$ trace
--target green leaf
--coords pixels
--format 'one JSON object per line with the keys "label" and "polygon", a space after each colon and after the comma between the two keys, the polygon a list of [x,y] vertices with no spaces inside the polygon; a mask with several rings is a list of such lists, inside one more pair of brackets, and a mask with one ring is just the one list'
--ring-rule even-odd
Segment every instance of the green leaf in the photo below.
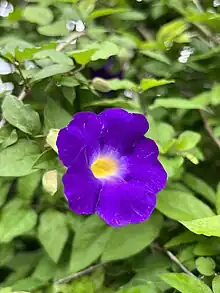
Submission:
{"label": "green leaf", "polygon": [[41,280],[30,277],[27,277],[27,278],[19,280],[13,284],[12,289],[13,287],[13,291],[28,291],[33,292],[33,291],[38,289],[42,287],[42,286],[47,284],[46,282]]}
{"label": "green leaf", "polygon": [[114,14],[119,13],[127,10],[123,8],[105,8],[103,9],[98,9],[94,11],[89,15],[87,19],[90,20],[91,20],[101,17]]}
{"label": "green leaf", "polygon": [[0,152],[0,172],[1,176],[6,177],[18,177],[27,175],[33,172],[32,166],[40,154],[40,151],[38,146],[35,142],[28,140],[24,139],[20,139],[17,143],[7,148]]}
{"label": "green leaf", "polygon": [[203,109],[204,107],[201,103],[193,101],[194,100],[189,100],[181,98],[159,98],[155,100],[154,104],[150,106],[150,109],[155,109],[159,107],[169,108],[184,109]]}
{"label": "green leaf", "polygon": [[217,187],[216,200],[216,210],[218,215],[220,215],[220,182]]}
{"label": "green leaf", "polygon": [[152,88],[157,87],[168,84],[176,82],[173,80],[166,80],[164,79],[158,80],[150,78],[148,79],[143,79],[141,80],[140,87],[142,91],[146,91]]}
{"label": "green leaf", "polygon": [[[157,41],[160,43],[164,44],[168,46],[174,41],[177,41],[178,43],[178,39],[188,28],[188,26],[186,22],[180,19],[177,19],[167,23],[161,27],[156,36]],[[187,39],[186,42],[188,41]]]}
{"label": "green leaf", "polygon": [[216,216],[204,217],[204,218],[191,221],[181,221],[181,222],[185,227],[191,231],[196,234],[202,234],[206,236],[215,236],[220,237],[220,231],[219,227],[220,223],[220,215]]}
{"label": "green leaf", "polygon": [[14,199],[16,200],[11,201],[5,206],[4,207],[2,211],[0,225],[0,242],[5,243],[9,242],[14,238],[23,234],[29,231],[33,228],[34,228],[37,222],[37,215],[33,210],[23,207],[22,201],[18,200]]}
{"label": "green leaf", "polygon": [[117,14],[117,18],[121,20],[130,21],[138,21],[145,20],[146,18],[146,14],[143,13],[139,11],[130,10],[132,11],[128,11],[122,12]]}
{"label": "green leaf", "polygon": [[157,261],[157,257],[154,257],[157,255],[151,254],[146,259],[146,268],[144,268],[138,271],[136,275],[130,280],[129,285],[146,285],[150,287],[153,285],[154,289],[158,291],[155,292],[163,292],[167,290],[170,286],[165,283],[165,282],[161,280],[161,275],[167,273],[169,268],[171,267],[171,263],[164,262],[164,261],[161,263]]}
{"label": "green leaf", "polygon": [[187,14],[186,15],[186,19],[191,22],[194,23],[200,23],[208,25],[208,26],[217,31],[219,30],[220,26],[219,21],[220,23],[220,14],[211,12],[191,12]]}
{"label": "green leaf", "polygon": [[54,42],[53,42],[37,47],[17,48],[15,48],[15,56],[18,61],[23,62],[25,60],[33,59],[34,54],[43,50],[51,50],[56,48],[56,43]]}
{"label": "green leaf", "polygon": [[37,265],[35,270],[34,271],[32,275],[32,277],[38,279],[38,280],[47,281],[53,278],[56,272],[56,265],[51,259],[48,255],[45,254],[41,259]]}
{"label": "green leaf", "polygon": [[32,23],[36,23],[40,25],[46,25],[53,21],[53,14],[49,8],[41,7],[37,5],[32,5],[30,6],[26,6],[24,9],[23,13],[23,17],[28,21]]}
{"label": "green leaf", "polygon": [[196,219],[213,216],[214,214],[208,205],[207,205],[192,195],[192,194],[177,190],[170,190],[166,189],[157,195],[157,206],[158,210],[167,216],[178,221],[184,221]]}
{"label": "green leaf", "polygon": [[145,285],[135,286],[131,288],[123,289],[122,289],[116,292],[119,293],[160,293],[160,291],[158,291],[158,289],[152,284],[148,284],[150,285]]}
{"label": "green leaf", "polygon": [[201,136],[200,134],[193,131],[184,131],[178,138],[174,145],[174,146],[177,150],[178,151],[187,151],[193,148],[197,145],[201,138]]}
{"label": "green leaf", "polygon": [[180,169],[184,162],[184,159],[181,157],[168,158],[163,156],[160,156],[160,161],[167,173],[169,178],[174,177],[180,170]]}
{"label": "green leaf", "polygon": [[10,181],[6,181],[2,179],[0,179],[0,207],[5,203],[6,199],[7,196],[11,186],[11,182]]}
{"label": "green leaf", "polygon": [[101,59],[107,60],[105,59],[107,59],[111,56],[117,55],[119,52],[119,47],[115,44],[111,42],[107,41],[105,41],[97,46],[98,50],[92,55],[91,60],[94,61]]}
{"label": "green leaf", "polygon": [[92,57],[97,50],[96,48],[89,48],[87,49],[77,50],[70,53],[70,56],[72,56],[78,64],[84,65],[90,62],[92,58]]}
{"label": "green leaf", "polygon": [[197,241],[201,238],[199,236],[194,234],[189,231],[187,231],[182,233],[177,236],[174,237],[169,241],[165,244],[165,248],[171,248],[184,244],[192,243]]}
{"label": "green leaf", "polygon": [[32,80],[32,82],[41,80],[46,78],[49,77],[59,74],[68,72],[72,70],[74,66],[69,65],[65,64],[52,64],[54,65],[50,65],[38,71],[35,75]]}
{"label": "green leaf", "polygon": [[196,277],[187,275],[183,273],[167,273],[169,274],[164,274],[162,277],[163,280],[174,288],[182,293],[212,293],[211,289],[203,282],[197,278]]}
{"label": "green leaf", "polygon": [[112,228],[106,226],[104,222],[97,216],[93,215],[88,218],[80,224],[77,230],[76,229],[75,239],[73,243],[71,258],[70,263],[70,271],[76,272],[86,267],[95,261],[102,254],[108,240],[112,232]]}
{"label": "green leaf", "polygon": [[1,288],[0,291],[0,293],[11,293],[12,292],[12,288],[10,287],[4,287],[6,288]]}
{"label": "green leaf", "polygon": [[23,177],[20,177],[17,182],[17,186],[18,196],[22,198],[27,200],[31,200],[33,198],[35,191],[37,188],[40,182],[41,178],[41,172],[38,171]]}
{"label": "green leaf", "polygon": [[47,252],[48,254],[54,262],[58,262],[58,261],[63,250],[63,249],[68,237],[68,231],[65,220],[65,215],[55,210],[46,210],[40,217],[40,222],[38,230],[38,237],[41,243]]}
{"label": "green leaf", "polygon": [[111,79],[107,81],[110,89],[113,90],[114,90],[131,89],[136,90],[136,86],[137,87],[135,83],[134,83],[129,80],[124,79],[122,80],[118,79],[114,78],[116,79]]}
{"label": "green leaf", "polygon": [[164,254],[160,252],[154,252],[150,254],[146,255],[145,251],[143,251],[143,253],[138,254],[135,258],[134,256],[134,260],[132,263],[132,269],[136,272],[140,272],[144,269],[151,271],[155,269],[166,269],[171,267],[171,260]]}
{"label": "green leaf", "polygon": [[116,229],[112,232],[111,236],[105,248],[104,252],[102,256],[102,261],[109,261],[122,259],[127,258],[139,252],[149,245],[159,234],[163,224],[163,219],[161,215],[155,212],[148,220],[143,223],[135,225],[131,225],[124,227]]}
{"label": "green leaf", "polygon": [[[38,157],[33,166],[33,169],[51,170],[53,170],[57,168],[57,156],[55,152],[51,149],[47,149]],[[54,144],[56,145],[56,141]]]}
{"label": "green leaf", "polygon": [[54,22],[51,24],[43,26],[38,27],[37,31],[38,29],[39,34],[46,36],[53,37],[61,36],[65,36],[69,33],[66,27],[66,21],[64,20],[59,20],[55,22]]}
{"label": "green leaf", "polygon": [[13,258],[15,254],[15,252],[14,245],[11,243],[3,243],[5,244],[0,244],[0,265],[1,267],[7,265]]}
{"label": "green leaf", "polygon": [[[204,239],[198,243],[195,247],[194,252],[195,255],[202,256],[212,256],[219,255],[220,253],[220,239],[216,237],[209,238],[205,238],[205,236]],[[203,237],[203,236],[199,236],[199,237]]]}
{"label": "green leaf", "polygon": [[210,276],[214,274],[215,272],[215,262],[212,258],[208,257],[200,257],[196,259],[196,266],[197,270],[201,273],[200,274],[207,276]]}
{"label": "green leaf", "polygon": [[220,276],[218,275],[216,276],[215,276],[212,282],[212,288],[214,293],[219,293],[220,291]]}
{"label": "green leaf", "polygon": [[200,178],[196,177],[196,176],[189,173],[186,173],[183,178],[186,185],[188,186],[194,191],[201,195],[211,203],[214,204],[216,203],[216,196],[214,191],[205,181]]}
{"label": "green leaf", "polygon": [[146,50],[144,50],[140,52],[142,54],[149,57],[150,58],[151,58],[164,63],[168,65],[172,64],[171,63],[171,62],[167,56],[166,55],[159,52],[157,52]]}
{"label": "green leaf", "polygon": [[53,99],[49,98],[47,99],[47,103],[44,109],[44,115],[45,125],[47,129],[51,129],[51,128],[55,129],[59,129],[64,127],[70,122],[72,118],[70,114],[65,110],[56,102]]}
{"label": "green leaf", "polygon": [[8,122],[22,131],[29,134],[34,135],[38,134],[41,128],[40,118],[39,117],[38,113],[34,111],[30,105],[26,105],[21,101],[16,98],[16,97],[8,95],[9,96],[6,96],[3,102],[2,107],[3,115]]}
{"label": "green leaf", "polygon": [[17,131],[15,129],[13,130],[12,130],[11,134],[6,138],[0,147],[0,149],[2,149],[7,148],[7,147],[12,145],[16,143],[18,139]]}
{"label": "green leaf", "polygon": [[117,107],[135,111],[140,112],[140,109],[138,105],[133,102],[128,101],[124,99],[118,98],[114,99],[105,99],[97,101],[90,102],[85,105],[85,107],[96,106],[109,107]]}
{"label": "green leaf", "polygon": [[73,64],[73,63],[72,59],[68,57],[65,53],[54,50],[50,49],[52,50],[42,50],[34,54],[33,59],[41,59],[50,58],[54,63],[58,63],[67,65],[72,66]]}

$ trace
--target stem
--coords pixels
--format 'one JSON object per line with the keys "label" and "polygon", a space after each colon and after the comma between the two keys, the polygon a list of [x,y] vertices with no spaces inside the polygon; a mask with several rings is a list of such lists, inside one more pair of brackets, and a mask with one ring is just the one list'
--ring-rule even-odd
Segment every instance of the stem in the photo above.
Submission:
{"label": "stem", "polygon": [[166,253],[171,260],[179,266],[182,270],[182,271],[191,276],[196,277],[196,276],[187,269],[179,260],[173,253],[167,250],[165,250]]}
{"label": "stem", "polygon": [[152,248],[153,249],[157,250],[158,251],[166,253],[167,255],[171,260],[172,261],[180,267],[182,271],[191,276],[196,277],[193,273],[188,270],[180,261],[171,251],[167,250],[164,248],[160,247],[157,243],[153,243]]}
{"label": "stem", "polygon": [[212,140],[215,142],[218,147],[219,149],[220,147],[220,140],[215,136],[211,127],[209,126],[207,118],[203,110],[199,110],[200,114],[204,124],[205,128],[207,131]]}
{"label": "stem", "polygon": [[[69,45],[75,40],[82,36],[85,36],[86,34],[86,32],[80,32],[82,33],[77,32],[73,32],[75,33],[70,34],[67,38],[63,40],[63,42],[57,45],[56,50],[57,51],[59,52],[66,48]],[[22,101],[30,91],[30,89],[28,86],[27,82],[22,73],[19,65],[17,66],[16,66],[19,72],[21,77],[24,81],[25,86],[22,89],[18,97],[18,100]],[[5,125],[6,121],[3,117],[0,121],[0,129]]]}
{"label": "stem", "polygon": [[91,273],[97,269],[104,266],[104,263],[99,263],[101,264],[97,264],[86,269],[77,273],[75,273],[71,275],[61,279],[54,282],[54,284],[63,284],[68,283],[76,279]]}

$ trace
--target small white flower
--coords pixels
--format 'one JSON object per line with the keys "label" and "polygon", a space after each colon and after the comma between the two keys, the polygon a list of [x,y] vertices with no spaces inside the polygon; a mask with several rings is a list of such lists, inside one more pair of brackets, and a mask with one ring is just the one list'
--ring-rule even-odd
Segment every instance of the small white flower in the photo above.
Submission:
{"label": "small white flower", "polygon": [[15,68],[13,64],[8,63],[3,59],[0,58],[0,75],[6,75],[14,72],[15,70]]}
{"label": "small white flower", "polygon": [[24,61],[24,66],[26,70],[34,69],[35,68],[35,64],[31,61],[27,60]]}
{"label": "small white flower", "polygon": [[73,31],[74,30],[76,26],[76,22],[72,20],[69,20],[68,22],[67,20],[66,27],[69,31]]}
{"label": "small white flower", "polygon": [[180,53],[180,57],[178,59],[179,62],[182,63],[187,63],[189,57],[194,53],[194,49],[188,46],[187,46],[183,47],[183,48]]}
{"label": "small white flower", "polygon": [[0,8],[6,8],[8,6],[8,2],[4,0],[0,2]]}
{"label": "small white flower", "polygon": [[83,32],[85,29],[85,25],[82,20],[78,20],[77,22],[76,20],[76,31],[79,32]]}
{"label": "small white flower", "polygon": [[129,89],[127,89],[124,91],[124,95],[128,98],[132,98],[134,94],[135,93],[131,90]]}
{"label": "small white flower", "polygon": [[69,31],[73,31],[76,30],[78,32],[83,32],[85,29],[85,25],[82,20],[73,21],[75,20],[69,20],[68,22],[67,20],[66,27]]}
{"label": "small white flower", "polygon": [[14,87],[13,83],[9,82],[5,82],[7,83],[1,83],[0,86],[0,94],[1,94],[5,92],[12,92],[14,88]]}
{"label": "small white flower", "polygon": [[187,63],[188,59],[188,56],[180,56],[178,59],[179,62],[182,63]]}
{"label": "small white flower", "polygon": [[12,4],[7,2],[7,1],[4,0],[0,2],[0,16],[4,17],[8,17],[8,15],[14,11],[14,8]]}
{"label": "small white flower", "polygon": [[213,6],[216,7],[220,6],[220,0],[214,0],[213,2]]}

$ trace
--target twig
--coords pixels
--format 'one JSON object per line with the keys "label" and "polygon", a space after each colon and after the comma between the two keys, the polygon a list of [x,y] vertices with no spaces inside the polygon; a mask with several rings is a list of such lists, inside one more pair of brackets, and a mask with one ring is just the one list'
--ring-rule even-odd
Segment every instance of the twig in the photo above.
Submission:
{"label": "twig", "polygon": [[99,263],[99,264],[92,266],[84,270],[77,273],[75,273],[71,275],[61,279],[54,282],[54,284],[63,284],[68,283],[76,279],[91,273],[97,269],[103,266],[104,266],[105,263]]}
{"label": "twig", "polygon": [[204,12],[203,8],[199,0],[193,0],[194,5],[195,5],[198,10],[198,11],[203,12]]}
{"label": "twig", "polygon": [[179,266],[182,270],[182,271],[191,276],[196,277],[196,276],[185,267],[173,253],[167,250],[165,250],[166,253],[171,260]]}
{"label": "twig", "polygon": [[220,147],[220,140],[215,136],[211,127],[209,126],[207,118],[203,110],[199,110],[200,114],[204,124],[205,128],[207,131],[209,135],[216,144],[218,147],[219,149]]}
{"label": "twig", "polygon": [[[57,51],[59,52],[66,48],[69,45],[75,40],[82,36],[85,36],[86,34],[86,32],[80,32],[82,33],[74,32],[71,34],[59,44],[57,45],[56,50]],[[22,89],[18,97],[18,100],[22,101],[30,91],[30,88],[26,88],[26,84]],[[0,129],[5,125],[6,121],[3,117],[0,121]],[[22,78],[24,79],[23,75],[20,69],[20,67],[17,67]]]}
{"label": "twig", "polygon": [[153,245],[151,247],[156,250],[162,252],[166,253],[171,260],[172,261],[178,265],[182,270],[182,271],[191,276],[197,277],[194,274],[188,270],[180,261],[172,252],[164,248],[160,247],[157,243],[153,243]]}
{"label": "twig", "polygon": [[153,37],[150,31],[146,29],[143,25],[139,25],[138,24],[137,29],[144,38],[145,39],[148,41],[152,41],[153,39]]}

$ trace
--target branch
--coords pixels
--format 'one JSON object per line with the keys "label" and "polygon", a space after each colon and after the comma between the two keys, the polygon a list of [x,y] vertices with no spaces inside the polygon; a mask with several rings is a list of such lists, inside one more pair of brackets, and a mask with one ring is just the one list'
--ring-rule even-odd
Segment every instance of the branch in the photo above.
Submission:
{"label": "branch", "polygon": [[165,250],[166,253],[171,260],[179,266],[182,270],[182,271],[191,276],[195,277],[195,275],[188,270],[179,260],[173,253],[167,250]]}
{"label": "branch", "polygon": [[[57,45],[56,50],[57,51],[59,52],[63,50],[75,40],[81,37],[86,35],[86,32],[74,32],[71,34],[60,43]],[[22,101],[27,95],[30,91],[30,89],[25,86],[24,86],[21,91],[18,97],[18,100]],[[0,122],[0,129],[5,125],[6,121],[3,117]],[[23,77],[21,70],[19,70],[19,74],[20,72],[22,79]]]}
{"label": "branch", "polygon": [[152,248],[153,249],[157,250],[157,251],[166,253],[167,255],[171,260],[173,262],[178,265],[181,269],[182,271],[191,276],[197,277],[194,274],[188,270],[180,261],[172,252],[164,248],[160,247],[157,243],[153,243]]}
{"label": "branch", "polygon": [[207,118],[203,110],[199,110],[200,114],[204,124],[205,128],[207,131],[212,140],[215,142],[218,147],[219,149],[220,147],[220,140],[215,136],[211,127],[209,126]]}
{"label": "branch", "polygon": [[77,273],[75,273],[71,275],[61,279],[54,282],[54,284],[63,284],[68,283],[76,279],[91,273],[97,269],[104,266],[105,263],[101,263],[97,264],[86,269]]}

